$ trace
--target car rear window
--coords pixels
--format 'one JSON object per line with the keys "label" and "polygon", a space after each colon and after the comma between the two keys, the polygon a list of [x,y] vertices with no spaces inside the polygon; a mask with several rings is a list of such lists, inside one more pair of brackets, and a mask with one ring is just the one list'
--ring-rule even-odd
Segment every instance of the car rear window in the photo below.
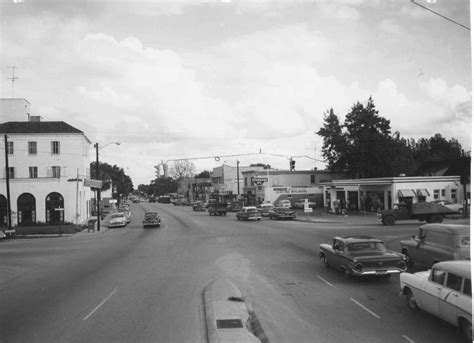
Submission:
{"label": "car rear window", "polygon": [[460,236],[460,245],[463,246],[470,246],[470,236],[468,235],[464,236]]}

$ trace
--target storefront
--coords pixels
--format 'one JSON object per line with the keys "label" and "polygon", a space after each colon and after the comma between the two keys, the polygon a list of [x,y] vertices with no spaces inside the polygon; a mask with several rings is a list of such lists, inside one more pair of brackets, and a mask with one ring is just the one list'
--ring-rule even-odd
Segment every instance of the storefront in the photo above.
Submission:
{"label": "storefront", "polygon": [[[390,209],[396,203],[409,203],[424,202],[438,200],[446,200],[456,203],[462,203],[465,197],[459,176],[431,176],[427,177],[402,177],[363,179],[341,180],[334,180],[330,182],[321,183],[324,197],[324,203],[328,206],[330,211],[336,211],[336,207],[339,206],[350,211],[359,211],[374,212],[385,209]],[[466,193],[466,198],[470,195]]]}

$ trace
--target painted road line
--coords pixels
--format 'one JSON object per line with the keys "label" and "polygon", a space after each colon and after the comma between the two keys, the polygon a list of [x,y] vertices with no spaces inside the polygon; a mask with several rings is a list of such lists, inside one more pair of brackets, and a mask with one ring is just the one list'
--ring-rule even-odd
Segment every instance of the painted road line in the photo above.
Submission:
{"label": "painted road line", "polygon": [[83,321],[87,320],[90,316],[91,316],[102,306],[117,292],[117,288],[116,287],[112,293],[111,293],[98,305],[85,317],[84,316]]}
{"label": "painted road line", "polygon": [[327,284],[332,287],[334,287],[333,284],[321,277],[322,276],[317,275],[318,278]]}
{"label": "painted road line", "polygon": [[411,339],[407,336],[406,335],[402,335],[403,338],[407,340],[407,341],[411,343],[415,343],[415,341]]}
{"label": "painted road line", "polygon": [[355,299],[351,298],[349,299],[352,301],[368,312],[373,316],[377,318],[378,319],[380,319],[380,317],[375,313],[357,301]]}

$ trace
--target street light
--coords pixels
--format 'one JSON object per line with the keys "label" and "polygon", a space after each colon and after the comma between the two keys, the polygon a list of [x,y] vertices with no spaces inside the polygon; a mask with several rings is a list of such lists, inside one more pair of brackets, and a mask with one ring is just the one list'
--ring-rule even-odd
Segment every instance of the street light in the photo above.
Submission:
{"label": "street light", "polygon": [[[122,143],[117,141],[115,142],[111,142],[106,144],[99,149],[99,144],[95,142],[94,146],[96,150],[96,179],[99,180],[99,150],[103,149],[107,146],[111,144],[121,145],[120,144]],[[97,189],[97,231],[100,231],[100,215],[101,215],[100,211],[101,191],[101,187],[100,187],[98,188]]]}

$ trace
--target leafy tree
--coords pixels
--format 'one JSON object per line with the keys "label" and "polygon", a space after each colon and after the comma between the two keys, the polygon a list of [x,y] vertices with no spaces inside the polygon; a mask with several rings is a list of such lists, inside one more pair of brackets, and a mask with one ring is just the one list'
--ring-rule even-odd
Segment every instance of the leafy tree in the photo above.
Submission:
{"label": "leafy tree", "polygon": [[208,171],[202,171],[202,172],[196,175],[195,174],[195,178],[209,178],[211,177],[211,173]]}
{"label": "leafy tree", "polygon": [[346,157],[347,147],[346,136],[343,135],[341,125],[339,119],[332,108],[324,114],[324,123],[322,128],[316,133],[323,138],[323,143],[322,152],[324,157],[328,164],[328,170],[341,172],[347,167]]}
{"label": "leafy tree", "polygon": [[152,181],[149,187],[147,194],[152,195],[160,196],[169,193],[176,193],[178,188],[178,181],[169,177],[167,178],[158,178]]}
{"label": "leafy tree", "polygon": [[92,162],[90,165],[91,175],[92,178],[102,180],[103,184],[101,190],[104,191],[108,190],[112,185],[116,187],[116,191],[115,195],[119,196],[121,193],[124,197],[133,192],[133,183],[130,177],[126,175],[123,169],[115,165],[112,166],[106,163],[99,162],[99,178],[96,177],[96,162]]}
{"label": "leafy tree", "polygon": [[176,161],[174,162],[170,173],[172,177],[173,178],[178,180],[181,179],[186,178],[193,177],[195,173],[195,165],[187,160],[179,160],[181,161]]}

